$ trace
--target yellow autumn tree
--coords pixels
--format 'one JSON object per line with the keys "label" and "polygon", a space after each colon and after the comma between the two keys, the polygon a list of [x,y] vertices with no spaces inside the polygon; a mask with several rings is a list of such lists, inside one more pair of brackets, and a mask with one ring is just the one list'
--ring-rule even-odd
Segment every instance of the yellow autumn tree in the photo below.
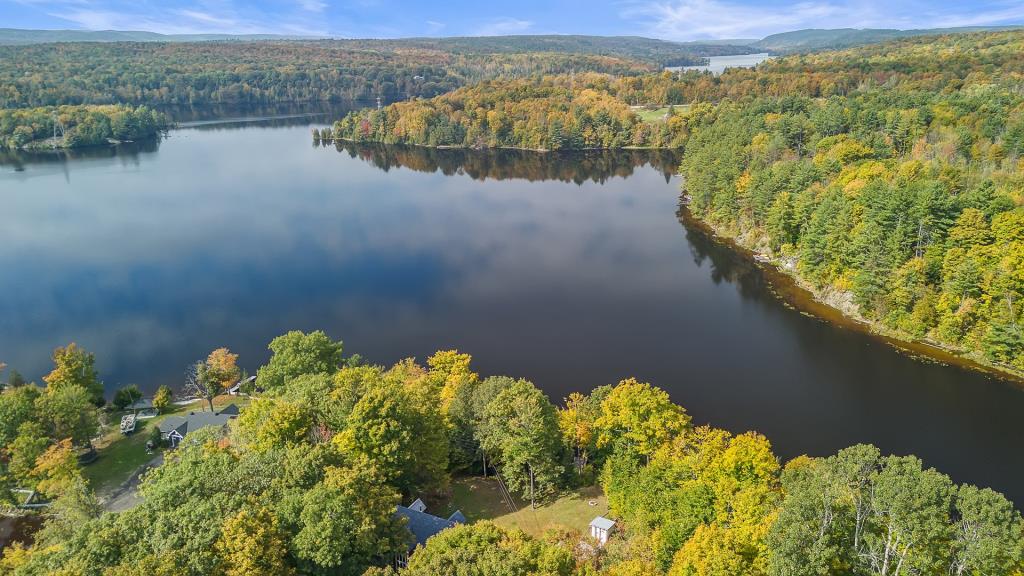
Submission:
{"label": "yellow autumn tree", "polygon": [[36,465],[32,472],[33,476],[40,479],[37,485],[38,491],[51,498],[58,497],[82,479],[75,452],[70,438],[66,438],[48,448],[36,461]]}
{"label": "yellow autumn tree", "polygon": [[286,576],[294,574],[294,569],[287,563],[287,535],[281,530],[277,517],[265,507],[252,505],[245,507],[233,516],[225,520],[221,529],[221,535],[215,546],[222,563],[223,575],[228,576]]}
{"label": "yellow autumn tree", "polygon": [[219,384],[219,388],[224,389],[234,384],[238,379],[240,375],[240,370],[237,365],[238,355],[230,352],[229,348],[223,347],[214,350],[210,353],[206,361],[207,373],[207,377],[213,381]]}

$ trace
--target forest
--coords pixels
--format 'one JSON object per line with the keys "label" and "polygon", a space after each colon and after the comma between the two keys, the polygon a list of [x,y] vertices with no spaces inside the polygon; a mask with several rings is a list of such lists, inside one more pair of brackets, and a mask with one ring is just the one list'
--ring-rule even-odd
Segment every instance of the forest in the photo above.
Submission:
{"label": "forest", "polygon": [[360,142],[482,148],[513,148],[538,150],[637,148],[676,148],[681,146],[685,135],[685,120],[670,109],[664,121],[652,123],[642,120],[631,107],[613,94],[613,76],[594,73],[482,82],[430,99],[395,103],[381,110],[362,110],[353,112],[334,124],[328,136]]}
{"label": "forest", "polygon": [[[456,147],[502,147],[553,150],[577,148],[665,147],[684,149],[681,171],[690,210],[718,231],[776,259],[827,302],[891,335],[921,340],[956,351],[1008,372],[1024,373],[1024,131],[1024,31],[911,38],[883,45],[781,58],[750,69],[729,70],[721,76],[693,73],[617,77],[596,73],[484,82],[431,99],[397,103],[382,110],[355,111],[336,123],[327,135],[346,140]],[[627,102],[668,106],[664,119],[645,121]]]}
{"label": "forest", "polygon": [[33,147],[75,148],[105,144],[112,140],[121,141],[150,139],[159,135],[170,126],[170,121],[164,114],[143,106],[133,107],[122,105],[90,106],[74,106],[44,107],[24,109],[0,109],[0,148],[9,150]]}
{"label": "forest", "polygon": [[387,101],[442,94],[460,86],[485,79],[589,71],[628,75],[656,70],[653,64],[616,56],[557,52],[457,53],[442,48],[409,46],[400,42],[383,43],[338,41],[264,42],[126,43],[63,43],[0,47],[0,109],[65,104],[180,104],[257,103],[371,99],[379,97]]}
{"label": "forest", "polygon": [[[528,380],[475,373],[470,355],[451,350],[437,352],[423,365],[410,358],[388,367],[368,363],[322,332],[289,332],[270,342],[271,358],[256,374],[260,391],[228,426],[194,431],[141,481],[139,505],[122,512],[103,512],[80,470],[73,451],[96,432],[99,403],[94,356],[73,345],[58,349],[44,388],[14,381],[0,395],[0,488],[33,487],[54,502],[33,546],[9,546],[0,559],[0,570],[11,575],[349,575],[670,576],[1011,574],[1024,568],[1024,524],[1014,505],[992,490],[957,484],[912,456],[886,456],[870,445],[856,445],[825,458],[798,457],[784,464],[775,456],[768,439],[754,432],[737,434],[693,423],[691,416],[662,390],[632,378],[568,396],[557,405]],[[419,496],[445,498],[454,479],[480,473],[483,462],[518,498],[542,504],[577,486],[599,484],[621,529],[606,547],[580,546],[589,536],[554,526],[538,537],[483,521],[448,528],[416,550],[401,571],[390,566],[393,556],[406,550],[410,537],[394,506]],[[236,377],[235,356],[221,348],[197,367],[216,393]]]}

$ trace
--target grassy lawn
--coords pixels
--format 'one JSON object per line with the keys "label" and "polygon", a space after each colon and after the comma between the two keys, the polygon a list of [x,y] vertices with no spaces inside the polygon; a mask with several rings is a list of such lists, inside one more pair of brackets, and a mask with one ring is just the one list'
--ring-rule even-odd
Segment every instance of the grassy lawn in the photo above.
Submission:
{"label": "grassy lawn", "polygon": [[[137,470],[155,457],[157,453],[147,454],[145,447],[151,429],[168,416],[184,414],[191,410],[198,411],[208,409],[205,401],[191,404],[187,406],[174,406],[172,412],[150,419],[138,421],[135,432],[126,436],[121,434],[118,428],[122,412],[115,412],[110,415],[111,424],[105,434],[94,443],[99,455],[97,459],[83,468],[83,474],[96,494],[103,495],[117,488],[131,477]],[[215,409],[220,409],[232,403],[243,406],[249,403],[248,397],[220,396],[214,399]]]}
{"label": "grassy lawn", "polygon": [[[650,123],[662,122],[669,109],[667,106],[655,109],[639,108],[632,110],[644,121]],[[674,108],[677,113],[680,113],[686,110],[690,106],[686,105],[675,105]]]}
{"label": "grassy lawn", "polygon": [[156,454],[147,454],[145,447],[151,429],[167,415],[147,420],[139,420],[134,433],[124,436],[115,428],[107,433],[101,441],[97,443],[98,458],[83,468],[83,474],[97,494],[104,494],[116,488],[129,478],[140,467],[154,458]]}
{"label": "grassy lawn", "polygon": [[532,535],[540,535],[547,527],[562,526],[586,533],[590,522],[594,517],[608,513],[607,501],[599,487],[589,487],[576,491],[566,493],[553,502],[531,509],[528,502],[522,502],[517,498],[515,511],[510,511],[503,502],[497,482],[492,478],[455,478],[452,483],[452,497],[450,502],[427,512],[446,517],[459,508],[469,521],[490,520],[503,527],[520,529]]}

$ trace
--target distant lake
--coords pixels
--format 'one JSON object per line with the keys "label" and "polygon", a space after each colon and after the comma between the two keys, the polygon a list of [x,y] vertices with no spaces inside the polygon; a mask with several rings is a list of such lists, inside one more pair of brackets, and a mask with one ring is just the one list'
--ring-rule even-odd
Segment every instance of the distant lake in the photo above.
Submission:
{"label": "distant lake", "polygon": [[751,68],[764,61],[771,58],[771,55],[767,53],[759,53],[757,54],[721,56],[708,57],[709,65],[703,66],[670,67],[666,69],[675,71],[682,70],[686,70],[709,71],[716,75],[720,74],[727,68]]}
{"label": "distant lake", "polygon": [[[108,391],[133,382],[150,391],[160,384],[180,385],[185,366],[221,345],[241,353],[241,364],[252,373],[267,357],[266,343],[287,329],[323,330],[372,362],[388,364],[413,355],[422,361],[437,349],[456,348],[472,354],[478,372],[528,377],[558,402],[569,393],[635,376],[668,390],[700,423],[765,433],[781,456],[824,455],[857,442],[873,442],[887,452],[915,454],[956,479],[993,487],[1023,501],[1024,391],[977,373],[910,358],[875,338],[803,315],[776,298],[764,270],[710,237],[679,211],[678,157],[672,153],[598,152],[552,155],[347,145],[313,146],[309,131],[341,111],[310,117],[274,110],[288,117],[248,122],[243,112],[178,113],[190,122],[161,142],[43,155],[8,154],[0,158],[0,358],[37,382],[50,369],[50,350],[74,340],[94,353]],[[222,113],[232,121],[213,122]]]}

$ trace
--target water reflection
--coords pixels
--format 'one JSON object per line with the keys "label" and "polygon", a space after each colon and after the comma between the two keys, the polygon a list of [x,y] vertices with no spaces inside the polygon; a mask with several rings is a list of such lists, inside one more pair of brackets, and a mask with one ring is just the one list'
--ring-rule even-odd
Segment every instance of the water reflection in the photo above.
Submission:
{"label": "water reflection", "polygon": [[23,172],[31,165],[49,166],[49,172],[55,167],[65,171],[73,163],[90,160],[105,160],[125,165],[138,165],[139,156],[156,152],[160,145],[160,138],[135,142],[128,142],[107,146],[96,146],[83,148],[27,151],[0,149],[0,172],[7,170]]}
{"label": "water reflection", "polygon": [[[466,175],[476,180],[495,180],[524,179],[531,182],[550,180],[580,184],[587,181],[603,183],[612,178],[628,178],[640,167],[651,166],[664,175],[667,184],[678,168],[681,157],[678,152],[669,150],[628,150],[620,151],[598,150],[540,154],[532,151],[508,150],[489,151],[458,149],[441,149],[411,146],[400,146],[338,141],[332,145],[340,152],[352,158],[358,158],[386,172],[394,168],[406,168],[420,172],[439,172],[447,176]],[[325,141],[322,146],[331,145]]]}
{"label": "water reflection", "polygon": [[[51,348],[75,340],[94,353],[109,391],[127,383],[179,385],[184,367],[219,345],[232,348],[250,372],[266,360],[269,339],[285,331],[323,329],[372,361],[385,363],[453,347],[471,352],[479,372],[529,377],[554,399],[632,376],[661,385],[696,418],[739,432],[753,428],[768,435],[780,455],[826,454],[856,442],[874,442],[888,452],[915,454],[959,480],[992,486],[1018,499],[1024,497],[1024,462],[1014,456],[1024,439],[1017,417],[1024,411],[1024,393],[979,374],[910,359],[875,338],[800,315],[775,297],[761,270],[677,214],[680,187],[671,174],[677,158],[638,151],[565,155],[367,146],[311,147],[310,129],[319,118],[289,118],[285,127],[249,123],[235,129],[175,130],[153,150],[24,164],[23,172],[0,171],[0,196],[6,221],[0,228],[0,359],[36,381],[49,370]],[[69,180],[50,165],[67,166],[75,176]]]}

